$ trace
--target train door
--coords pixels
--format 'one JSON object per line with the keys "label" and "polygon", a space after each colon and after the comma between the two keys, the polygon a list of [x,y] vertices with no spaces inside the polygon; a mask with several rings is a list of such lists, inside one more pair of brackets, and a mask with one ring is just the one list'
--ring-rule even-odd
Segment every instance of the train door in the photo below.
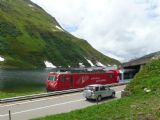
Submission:
{"label": "train door", "polygon": [[119,80],[122,81],[124,80],[124,70],[119,70]]}
{"label": "train door", "polygon": [[73,76],[71,74],[70,81],[70,88],[72,89],[74,86]]}
{"label": "train door", "polygon": [[66,75],[60,75],[59,80],[59,90],[63,90],[68,89],[67,85],[66,84]]}

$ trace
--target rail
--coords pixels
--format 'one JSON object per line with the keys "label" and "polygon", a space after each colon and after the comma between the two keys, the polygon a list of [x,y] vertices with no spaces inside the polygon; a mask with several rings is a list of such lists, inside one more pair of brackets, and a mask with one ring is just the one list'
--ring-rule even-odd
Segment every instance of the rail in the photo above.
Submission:
{"label": "rail", "polygon": [[[30,100],[40,98],[46,97],[59,95],[72,93],[77,92],[79,92],[83,90],[85,88],[79,88],[77,89],[73,89],[58,91],[50,92],[46,93],[36,94],[23,96],[15,97],[10,98],[0,99],[0,104],[6,103],[19,101],[26,100]],[[127,84],[129,82],[123,82],[125,83],[120,83],[108,84],[108,86],[113,87],[114,86],[118,86]]]}

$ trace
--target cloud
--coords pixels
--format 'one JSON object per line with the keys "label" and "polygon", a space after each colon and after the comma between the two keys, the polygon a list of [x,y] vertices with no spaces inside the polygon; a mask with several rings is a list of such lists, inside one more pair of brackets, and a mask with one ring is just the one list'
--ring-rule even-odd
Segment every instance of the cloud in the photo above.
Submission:
{"label": "cloud", "polygon": [[108,55],[121,61],[126,61],[133,58],[139,57],[146,54],[160,50],[160,37],[159,33],[160,29],[160,4],[159,0],[125,0],[121,1],[115,0],[93,0],[77,0],[31,0],[38,4],[42,7],[49,13],[57,19],[64,29],[68,30],[70,32],[74,35],[81,38],[86,39],[92,46],[106,55]]}

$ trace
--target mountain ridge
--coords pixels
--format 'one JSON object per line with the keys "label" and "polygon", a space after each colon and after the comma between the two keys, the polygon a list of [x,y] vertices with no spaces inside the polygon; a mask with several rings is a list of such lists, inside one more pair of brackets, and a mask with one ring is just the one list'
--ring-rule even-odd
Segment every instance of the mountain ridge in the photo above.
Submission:
{"label": "mountain ridge", "polygon": [[140,57],[139,58],[133,59],[127,62],[121,64],[124,66],[133,65],[141,64],[145,64],[152,60],[152,59],[156,59],[160,58],[160,51],[156,51],[158,52],[154,52]]}
{"label": "mountain ridge", "polygon": [[0,67],[4,67],[10,68],[14,67],[23,68],[44,68],[45,66],[44,61],[48,61],[52,62],[55,66],[72,66],[77,67],[80,62],[86,66],[90,66],[86,59],[86,58],[90,60],[96,65],[96,61],[100,61],[104,64],[119,64],[119,61],[106,56],[93,48],[86,40],[81,39],[77,38],[66,31],[60,26],[56,19],[47,13],[40,7],[34,3],[29,0],[1,0],[0,3],[0,55],[6,60],[0,63]]}

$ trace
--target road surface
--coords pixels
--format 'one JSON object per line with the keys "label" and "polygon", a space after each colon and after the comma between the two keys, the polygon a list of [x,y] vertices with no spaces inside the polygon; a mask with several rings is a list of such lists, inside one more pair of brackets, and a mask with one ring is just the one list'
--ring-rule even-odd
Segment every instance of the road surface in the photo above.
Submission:
{"label": "road surface", "polygon": [[[95,102],[91,101],[85,101],[87,100],[83,97],[82,92],[77,92],[75,93],[67,94],[56,96],[49,97],[36,99],[34,100],[29,100],[17,102],[4,104],[0,104],[0,120],[9,120],[9,109],[11,112],[11,120],[26,120],[39,117],[43,117],[43,116],[56,114],[60,113],[69,112],[73,110],[84,108],[88,106],[94,105],[97,104],[95,100]],[[125,87],[125,85],[121,86],[112,87],[116,92],[116,98],[112,99],[106,99],[99,103],[107,102],[111,100],[115,100],[120,98],[121,96],[121,92]]]}

